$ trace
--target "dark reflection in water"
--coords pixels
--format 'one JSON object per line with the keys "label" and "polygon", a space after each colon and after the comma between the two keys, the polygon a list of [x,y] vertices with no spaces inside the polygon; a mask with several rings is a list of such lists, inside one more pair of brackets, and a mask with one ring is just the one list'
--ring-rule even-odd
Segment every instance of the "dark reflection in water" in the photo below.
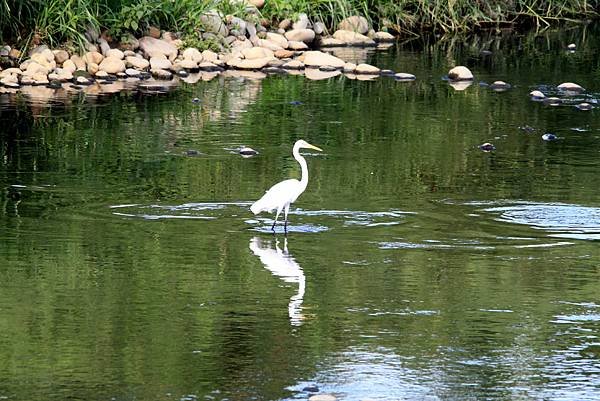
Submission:
{"label": "dark reflection in water", "polygon": [[[0,396],[9,400],[225,400],[307,399],[309,386],[348,400],[505,400],[510,399],[597,400],[600,389],[598,284],[599,184],[600,125],[596,109],[582,112],[571,105],[583,99],[592,103],[600,93],[598,76],[589,71],[600,62],[597,27],[587,27],[523,35],[513,32],[457,38],[407,40],[386,51],[345,49],[348,55],[391,70],[415,73],[417,81],[400,82],[384,77],[366,82],[341,75],[316,82],[300,76],[196,76],[166,92],[129,90],[112,95],[76,92],[44,100],[45,91],[0,95]],[[272,216],[253,216],[247,208],[271,183],[300,176],[289,147],[299,137],[321,145],[325,154],[312,160],[309,187],[292,210],[289,238],[268,234]],[[455,64],[468,65],[477,77],[473,85],[458,91],[440,78]],[[567,99],[556,107],[529,100],[533,88]],[[573,81],[587,89],[580,97],[556,92],[558,83]],[[511,83],[511,89],[498,93],[478,81]],[[231,150],[249,145],[260,153],[248,159]],[[554,132],[561,140],[543,141],[544,132]],[[482,153],[479,144],[493,143],[496,150]],[[565,44],[576,42],[578,51],[567,54]]]}

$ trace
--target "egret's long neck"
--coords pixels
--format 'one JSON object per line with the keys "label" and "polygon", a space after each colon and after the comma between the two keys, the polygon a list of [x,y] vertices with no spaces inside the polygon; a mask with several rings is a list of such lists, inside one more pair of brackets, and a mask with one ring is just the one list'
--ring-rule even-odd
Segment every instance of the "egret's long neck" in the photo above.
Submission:
{"label": "egret's long neck", "polygon": [[307,188],[308,180],[308,170],[306,160],[300,155],[299,151],[299,147],[294,146],[293,151],[293,155],[296,160],[297,160],[301,167],[301,177],[300,184],[301,182],[302,191]]}

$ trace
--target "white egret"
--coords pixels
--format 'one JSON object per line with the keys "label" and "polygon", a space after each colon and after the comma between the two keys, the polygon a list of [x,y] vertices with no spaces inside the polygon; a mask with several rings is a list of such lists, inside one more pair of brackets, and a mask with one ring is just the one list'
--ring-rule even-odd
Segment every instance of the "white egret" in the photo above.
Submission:
{"label": "white egret", "polygon": [[301,180],[293,179],[285,180],[274,185],[257,201],[250,208],[253,213],[257,214],[263,211],[271,212],[276,209],[276,215],[275,220],[271,228],[273,232],[279,215],[283,209],[285,219],[284,228],[287,233],[287,217],[290,205],[303,193],[307,186],[308,182],[308,169],[306,161],[300,154],[299,149],[304,148],[313,149],[319,151],[323,150],[302,140],[298,140],[294,145],[292,154],[301,166]]}

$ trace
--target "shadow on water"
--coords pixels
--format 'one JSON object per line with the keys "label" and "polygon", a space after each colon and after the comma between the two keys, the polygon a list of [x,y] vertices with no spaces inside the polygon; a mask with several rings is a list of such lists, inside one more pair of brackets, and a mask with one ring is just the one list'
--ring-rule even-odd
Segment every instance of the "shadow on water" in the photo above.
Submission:
{"label": "shadow on water", "polygon": [[273,275],[281,278],[284,282],[298,285],[297,293],[290,298],[288,308],[288,312],[291,324],[295,326],[300,326],[305,318],[302,312],[302,304],[305,291],[306,279],[303,270],[288,251],[288,239],[286,235],[284,239],[283,251],[279,246],[279,239],[275,237],[275,248],[272,247],[272,241],[267,242],[263,239],[258,237],[253,237],[250,241],[249,248],[260,260],[266,269],[270,271]]}

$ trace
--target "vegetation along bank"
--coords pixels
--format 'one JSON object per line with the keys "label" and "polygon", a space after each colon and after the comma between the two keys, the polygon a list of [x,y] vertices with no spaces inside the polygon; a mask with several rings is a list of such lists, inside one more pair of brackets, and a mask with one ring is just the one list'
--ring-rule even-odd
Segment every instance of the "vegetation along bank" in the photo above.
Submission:
{"label": "vegetation along bank", "polygon": [[[0,3],[1,41],[6,44],[0,48],[0,82],[3,91],[17,91],[24,86],[33,85],[61,89],[67,83],[81,87],[97,83],[110,83],[121,78],[155,79],[166,81],[196,72],[220,73],[226,70],[246,70],[273,73],[304,71],[314,78],[327,77],[341,73],[375,75],[395,73],[360,63],[354,64],[317,49],[348,46],[382,46],[399,35],[412,35],[424,31],[466,31],[480,28],[514,26],[526,24],[544,26],[559,22],[586,21],[596,18],[598,1],[567,0],[557,1],[544,0],[486,1],[457,0],[452,1],[398,0],[177,0],[138,0],[134,1],[102,0],[5,0]],[[414,79],[410,73],[398,73],[396,79]]]}

